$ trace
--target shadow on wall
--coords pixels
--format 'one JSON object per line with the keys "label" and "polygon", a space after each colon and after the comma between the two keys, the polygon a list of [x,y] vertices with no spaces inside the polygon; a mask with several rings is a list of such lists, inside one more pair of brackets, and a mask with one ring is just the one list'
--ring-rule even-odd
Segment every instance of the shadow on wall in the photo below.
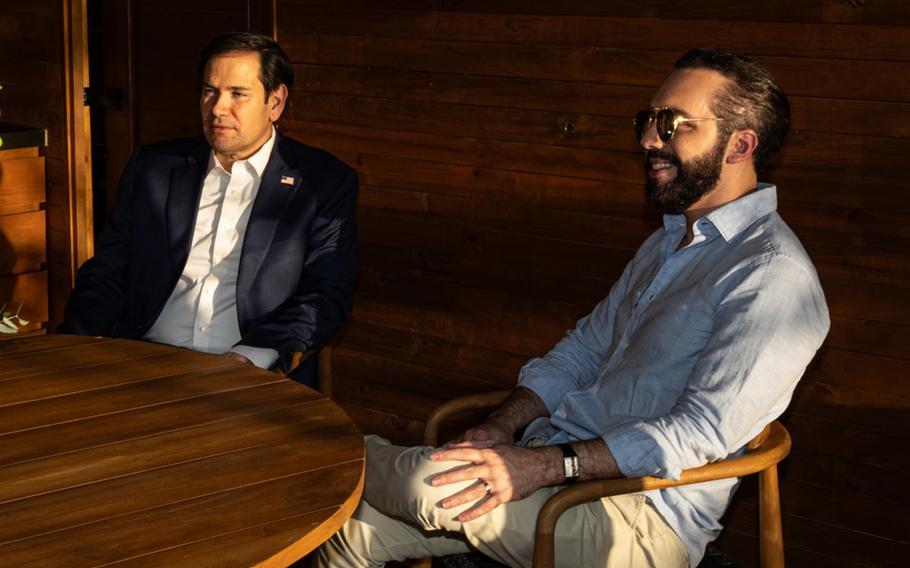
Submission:
{"label": "shadow on wall", "polygon": [[[0,278],[11,275],[16,262],[16,256],[13,248],[3,229],[0,227]],[[0,161],[0,188],[3,188],[2,184],[4,173],[3,163]],[[0,301],[4,301],[8,298],[0,297]]]}
{"label": "shadow on wall", "polygon": [[[16,254],[14,249],[2,228],[0,228],[0,278],[8,276],[12,274],[17,260]],[[0,167],[0,173],[2,173],[2,167]]]}
{"label": "shadow on wall", "polygon": [[[910,400],[902,398],[871,400],[860,391],[810,382],[800,385],[790,409],[781,419],[793,437],[793,450],[779,466],[784,536],[788,566],[894,566],[893,554],[910,550],[906,528],[906,511],[910,501],[904,487],[894,481],[896,473],[910,472],[910,457],[904,449],[910,441]],[[726,528],[716,544],[746,568],[758,567],[757,478],[753,477],[744,480],[722,522]],[[819,547],[806,547],[805,542],[819,543]],[[868,529],[874,526],[879,534],[871,534]]]}

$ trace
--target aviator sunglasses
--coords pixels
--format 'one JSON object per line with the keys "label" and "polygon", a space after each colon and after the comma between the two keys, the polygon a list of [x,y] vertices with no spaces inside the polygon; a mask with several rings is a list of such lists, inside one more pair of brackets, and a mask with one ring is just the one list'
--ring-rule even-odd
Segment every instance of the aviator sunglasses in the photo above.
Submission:
{"label": "aviator sunglasses", "polygon": [[679,125],[688,122],[713,121],[721,121],[725,119],[719,117],[697,118],[688,118],[683,116],[676,110],[666,107],[646,109],[637,112],[633,120],[635,138],[639,142],[643,135],[654,122],[658,138],[664,143],[670,142],[673,138]]}

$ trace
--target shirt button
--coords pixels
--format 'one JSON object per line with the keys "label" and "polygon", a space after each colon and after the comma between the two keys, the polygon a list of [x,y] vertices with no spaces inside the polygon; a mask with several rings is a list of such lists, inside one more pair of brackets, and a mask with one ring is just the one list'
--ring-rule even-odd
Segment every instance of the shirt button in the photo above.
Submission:
{"label": "shirt button", "polygon": [[207,326],[203,325],[199,326],[198,325],[198,330],[204,332],[207,328]]}

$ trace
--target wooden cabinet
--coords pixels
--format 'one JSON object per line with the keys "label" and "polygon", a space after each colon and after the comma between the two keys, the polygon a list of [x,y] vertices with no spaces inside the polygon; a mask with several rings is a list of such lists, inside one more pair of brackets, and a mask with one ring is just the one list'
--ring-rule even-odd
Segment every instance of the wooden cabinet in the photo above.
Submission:
{"label": "wooden cabinet", "polygon": [[19,315],[28,324],[12,319],[18,329],[18,333],[0,333],[0,340],[32,333],[44,333],[48,319],[48,291],[46,261],[46,220],[45,159],[41,152],[44,142],[44,131],[19,127],[0,123],[0,306],[5,305],[4,311]]}

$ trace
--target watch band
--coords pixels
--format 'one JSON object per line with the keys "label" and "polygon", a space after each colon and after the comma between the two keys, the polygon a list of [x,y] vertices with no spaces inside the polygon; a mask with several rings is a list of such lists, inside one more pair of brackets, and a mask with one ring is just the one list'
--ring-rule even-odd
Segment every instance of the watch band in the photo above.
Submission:
{"label": "watch band", "polygon": [[565,484],[572,484],[578,481],[580,477],[580,472],[578,456],[570,444],[566,443],[558,445],[562,452],[564,457],[563,460],[565,475]]}

